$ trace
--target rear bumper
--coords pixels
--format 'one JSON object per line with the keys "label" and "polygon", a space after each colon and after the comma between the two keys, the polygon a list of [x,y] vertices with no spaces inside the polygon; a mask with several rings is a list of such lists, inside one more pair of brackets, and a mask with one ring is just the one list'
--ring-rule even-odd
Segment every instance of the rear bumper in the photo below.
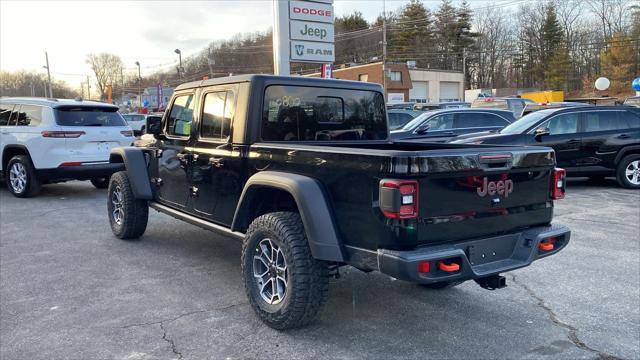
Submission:
{"label": "rear bumper", "polygon": [[57,168],[47,169],[40,169],[36,170],[36,175],[40,181],[53,181],[76,180],[87,180],[95,178],[109,177],[114,173],[126,169],[123,163],[103,163],[101,164],[88,164],[77,166],[61,166]]}
{"label": "rear bumper", "polygon": [[[399,251],[380,249],[375,254],[379,271],[395,278],[412,282],[425,284],[446,281],[463,281],[481,278],[509,271],[528,266],[534,261],[557,253],[567,246],[570,238],[570,230],[564,225],[551,225],[540,227],[531,228],[521,232],[488,238],[468,240],[451,244],[427,246],[410,251]],[[539,248],[541,242],[545,241],[550,238],[555,238],[553,250],[543,250]],[[440,268],[439,262],[447,264],[455,263],[459,265],[459,271],[446,271]],[[418,263],[429,262],[429,272],[418,272]]]}

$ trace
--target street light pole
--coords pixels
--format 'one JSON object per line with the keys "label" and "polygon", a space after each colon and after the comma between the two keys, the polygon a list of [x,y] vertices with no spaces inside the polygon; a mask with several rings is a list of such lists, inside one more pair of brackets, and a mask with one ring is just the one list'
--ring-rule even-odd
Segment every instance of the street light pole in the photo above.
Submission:
{"label": "street light pole", "polygon": [[49,63],[48,58],[48,53],[45,51],[46,66],[44,67],[47,69],[48,79],[48,83],[49,97],[52,98],[53,98],[52,87],[51,80]]}
{"label": "street light pole", "polygon": [[181,50],[179,49],[175,49],[174,52],[179,55],[179,61],[178,74],[180,81],[182,78],[182,65],[181,54]]}
{"label": "street light pole", "polygon": [[383,76],[383,88],[385,96],[385,104],[388,100],[388,95],[386,85],[386,72],[387,50],[387,39],[386,16],[386,2],[387,1],[383,0],[383,39],[382,43],[383,47],[383,62],[382,66]]}
{"label": "street light pole", "polygon": [[134,63],[137,65],[138,69],[138,91],[139,103],[139,107],[142,107],[142,103],[141,84],[141,72],[139,60]]}

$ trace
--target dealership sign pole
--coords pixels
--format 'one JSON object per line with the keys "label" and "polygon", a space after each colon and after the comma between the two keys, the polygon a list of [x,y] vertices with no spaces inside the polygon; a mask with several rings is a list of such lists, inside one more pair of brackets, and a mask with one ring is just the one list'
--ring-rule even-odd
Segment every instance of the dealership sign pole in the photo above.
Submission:
{"label": "dealership sign pole", "polygon": [[315,63],[330,64],[335,61],[334,31],[334,19],[333,0],[318,0],[310,1],[290,0],[273,0],[274,20],[273,46],[274,60],[274,73],[278,75],[290,76],[290,65],[291,61],[307,63]]}

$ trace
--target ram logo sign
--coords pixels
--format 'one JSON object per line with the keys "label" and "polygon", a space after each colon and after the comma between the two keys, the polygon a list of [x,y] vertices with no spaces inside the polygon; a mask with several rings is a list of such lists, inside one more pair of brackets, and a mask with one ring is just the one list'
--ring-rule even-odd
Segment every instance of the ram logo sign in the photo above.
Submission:
{"label": "ram logo sign", "polygon": [[303,62],[315,62],[332,63],[335,59],[335,53],[333,44],[329,43],[325,43],[302,41],[291,41],[291,60]]}

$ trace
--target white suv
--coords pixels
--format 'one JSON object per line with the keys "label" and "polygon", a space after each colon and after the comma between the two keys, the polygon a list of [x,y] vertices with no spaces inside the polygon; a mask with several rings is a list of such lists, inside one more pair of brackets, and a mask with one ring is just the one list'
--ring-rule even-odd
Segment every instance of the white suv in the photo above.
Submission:
{"label": "white suv", "polygon": [[132,113],[130,114],[122,114],[123,118],[127,121],[128,125],[133,129],[135,136],[139,136],[145,134],[146,122],[146,118],[160,118],[161,120],[163,113],[144,114]]}
{"label": "white suv", "polygon": [[0,169],[4,176],[7,187],[12,194],[18,197],[27,197],[37,194],[41,184],[71,180],[89,180],[98,188],[106,188],[113,173],[120,170],[121,166],[109,163],[110,149],[115,147],[132,145],[133,131],[117,111],[118,107],[103,103],[78,100],[47,99],[39,98],[1,98],[0,103]]}

